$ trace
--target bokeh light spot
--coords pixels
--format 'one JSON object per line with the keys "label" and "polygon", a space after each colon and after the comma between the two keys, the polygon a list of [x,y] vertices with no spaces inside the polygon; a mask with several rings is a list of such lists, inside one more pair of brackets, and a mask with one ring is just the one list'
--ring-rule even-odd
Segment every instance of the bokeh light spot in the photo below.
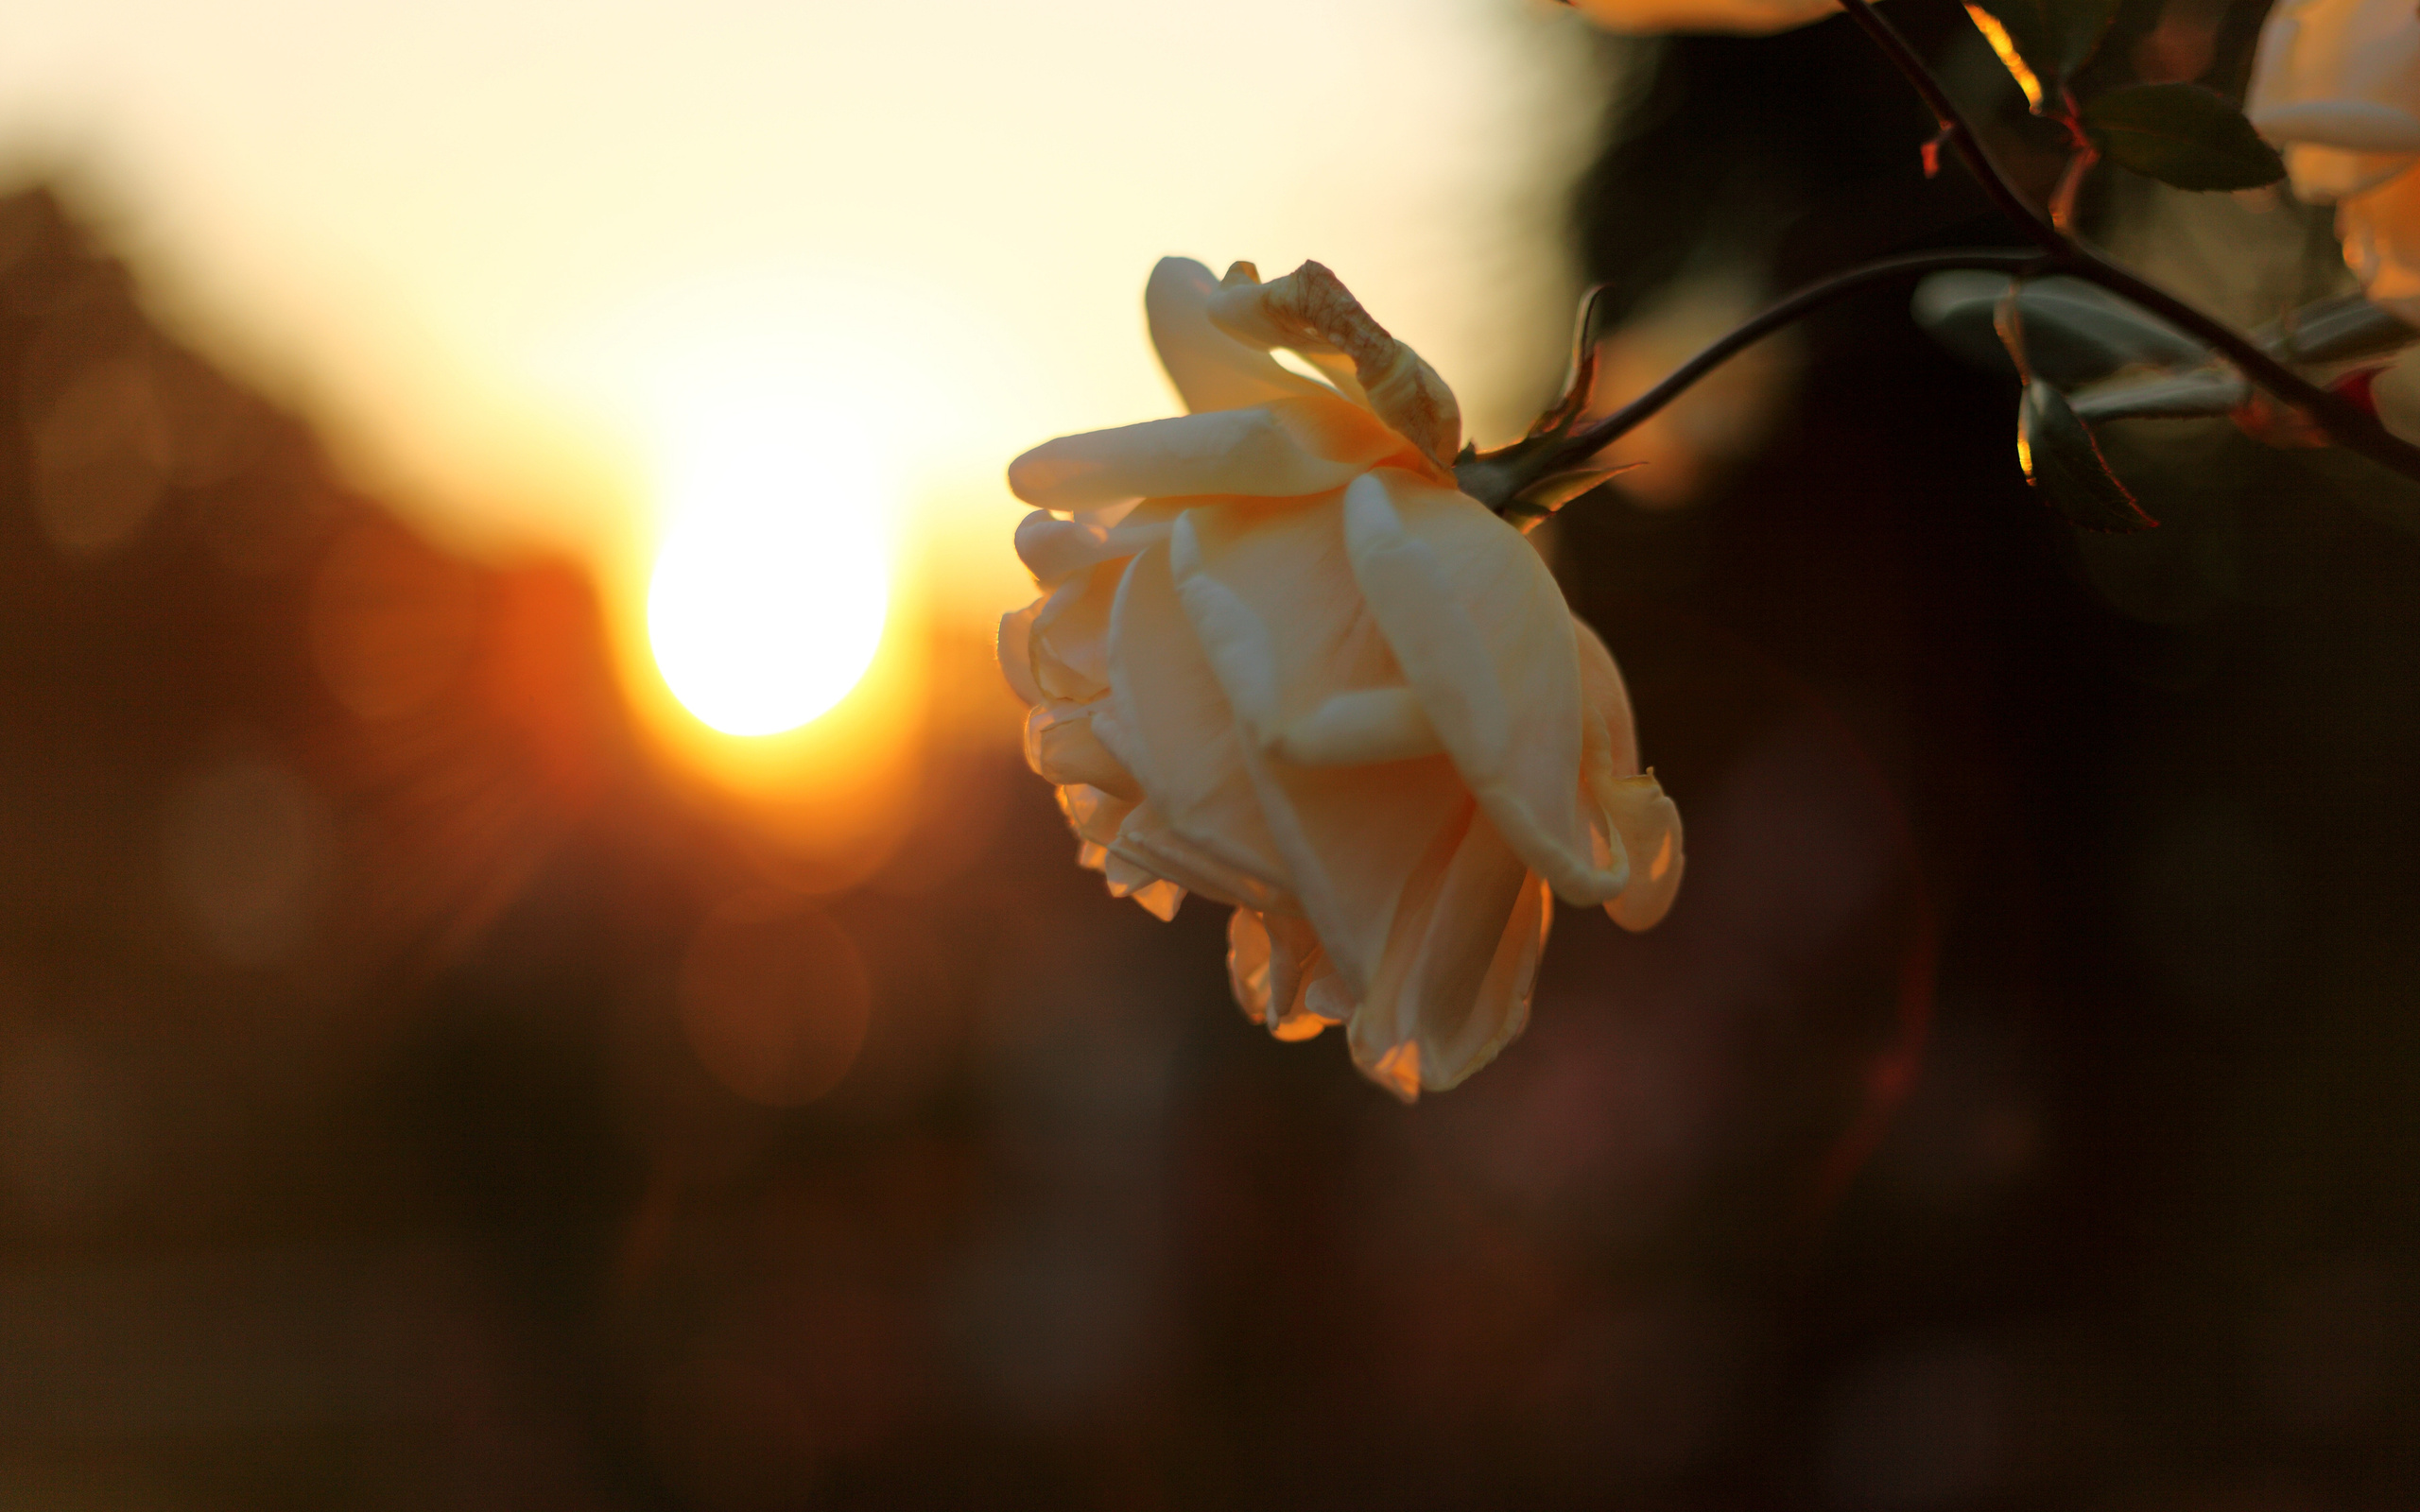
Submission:
{"label": "bokeh light spot", "polygon": [[297,950],[311,924],[328,868],[327,820],[317,794],[285,765],[267,758],[236,757],[191,772],[171,796],[165,829],[165,868],[172,896],[188,922],[212,952],[231,966],[266,967],[285,960]]}
{"label": "bokeh light spot", "polygon": [[426,709],[444,693],[475,649],[478,610],[476,577],[467,565],[429,547],[398,526],[375,521],[355,526],[327,554],[313,581],[310,629],[313,657],[329,688],[356,716],[372,721],[398,718]]}
{"label": "bokeh light spot", "polygon": [[814,909],[777,895],[750,893],[709,916],[693,939],[682,971],[679,998],[683,1029],[700,1062],[732,1091],[752,1101],[778,1106],[804,1104],[830,1091],[853,1066],[866,1035],[872,1002],[871,977],[849,936]]}
{"label": "bokeh light spot", "polygon": [[150,516],[159,498],[169,461],[168,439],[152,394],[147,367],[137,357],[93,362],[69,386],[34,429],[34,499],[43,529],[61,554],[78,558],[97,555],[130,541]]}

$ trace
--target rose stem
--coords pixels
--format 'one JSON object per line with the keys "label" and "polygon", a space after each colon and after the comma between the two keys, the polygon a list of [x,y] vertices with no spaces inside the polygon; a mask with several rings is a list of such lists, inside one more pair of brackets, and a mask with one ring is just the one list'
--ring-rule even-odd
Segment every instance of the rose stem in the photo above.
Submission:
{"label": "rose stem", "polygon": [[1559,452],[1573,457],[1585,457],[1632,430],[1733,355],[1766,336],[1830,303],[1872,285],[1912,274],[1972,269],[2005,271],[2017,278],[2039,273],[2049,265],[2045,253],[2028,250],[1955,249],[1905,255],[1873,262],[1831,276],[1802,288],[1715,340],[1651,388],[1606,416],[1574,430]]}
{"label": "rose stem", "polygon": [[2165,290],[2111,263],[2071,238],[2030,206],[1990,157],[1974,128],[1921,57],[1869,0],[1841,0],[1851,16],[1925,100],[1959,156],[2001,211],[2041,248],[2053,269],[2106,287],[2221,352],[2260,387],[2307,412],[2342,445],[2409,477],[2420,480],[2420,450],[2388,432],[2376,418],[2340,395],[2308,382],[2236,331]]}

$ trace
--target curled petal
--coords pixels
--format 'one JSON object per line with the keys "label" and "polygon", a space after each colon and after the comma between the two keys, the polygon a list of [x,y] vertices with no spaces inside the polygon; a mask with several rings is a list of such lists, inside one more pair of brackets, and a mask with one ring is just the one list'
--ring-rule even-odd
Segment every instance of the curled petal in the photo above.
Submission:
{"label": "curled petal", "polygon": [[1186,625],[1235,714],[1238,742],[1232,748],[1294,895],[1353,996],[1369,983],[1392,926],[1406,878],[1442,829],[1458,823],[1470,799],[1451,763],[1437,755],[1358,766],[1305,765],[1284,756],[1292,729],[1356,689],[1400,687],[1404,674],[1358,598],[1336,504],[1284,510],[1235,506],[1190,510],[1167,543],[1167,563]]}
{"label": "curled petal", "polygon": [[1034,677],[1030,652],[1030,626],[1046,600],[1038,598],[1025,607],[1003,615],[997,634],[996,657],[1005,679],[1017,697],[1029,706],[1042,702],[1046,696]]}
{"label": "curled petal", "polygon": [[1151,339],[1160,361],[1188,412],[1196,413],[1240,408],[1282,398],[1319,394],[1321,386],[1283,368],[1262,350],[1246,345],[1210,322],[1206,305],[1220,285],[1206,266],[1190,259],[1167,257],[1156,265],[1146,287],[1145,307]]}
{"label": "curled petal", "polygon": [[1410,878],[1379,971],[1347,1029],[1355,1062],[1374,1079],[1409,1102],[1420,1091],[1450,1088],[1485,1064],[1525,1026],[1535,971],[1551,917],[1546,889],[1477,809],[1466,806],[1461,828],[1443,834]]}
{"label": "curled petal", "polygon": [[1267,1025],[1279,1040],[1297,1041],[1313,1038],[1329,1023],[1343,1021],[1334,993],[1326,990],[1335,977],[1315,935],[1301,919],[1240,908],[1230,917],[1228,963],[1231,986],[1237,1002],[1252,1022]]}
{"label": "curled petal", "polygon": [[1116,595],[1111,627],[1112,712],[1107,725],[1096,714],[1095,730],[1136,779],[1170,829],[1218,863],[1278,891],[1290,891],[1292,883],[1243,764],[1242,745],[1234,713],[1182,609],[1168,564],[1168,544],[1149,546],[1129,564]]}
{"label": "curled petal", "polygon": [[1397,761],[1442,753],[1443,747],[1412,689],[1398,684],[1391,687],[1354,689],[1333,695],[1307,714],[1289,723],[1275,735],[1270,750],[1282,760],[1307,765],[1356,765]]}
{"label": "curled petal", "polygon": [[1320,973],[1315,974],[1306,982],[1302,994],[1302,1011],[1327,1023],[1345,1023],[1357,1008],[1359,1001],[1330,961]]}
{"label": "curled petal", "polygon": [[1608,914],[1627,930],[1639,931],[1653,927],[1668,911],[1676,893],[1685,866],[1682,821],[1675,806],[1651,772],[1616,780],[1604,796],[1607,814],[1631,862],[1628,882],[1621,894],[1605,904]]}
{"label": "curled petal", "polygon": [[1357,690],[1401,688],[1403,677],[1376,625],[1365,611],[1345,543],[1340,505],[1333,497],[1301,508],[1277,508],[1241,504],[1188,510],[1169,538],[1169,569],[1186,617],[1227,697],[1247,729],[1265,744],[1297,722],[1313,718],[1334,696]]}
{"label": "curled petal", "polygon": [[1098,513],[1062,520],[1044,510],[1033,510],[1018,525],[1013,539],[1018,556],[1042,587],[1051,588],[1078,573],[1107,561],[1128,558],[1154,541],[1165,539],[1180,507],[1164,501],[1146,501],[1113,521]]}
{"label": "curled petal", "polygon": [[1581,676],[1582,696],[1589,748],[1600,750],[1612,777],[1625,777],[1639,771],[1639,764],[1634,721],[1624,680],[1614,659],[1593,628],[1574,617],[1573,627]]}
{"label": "curled petal", "polygon": [[[1069,784],[1056,789],[1058,802],[1072,830],[1086,846],[1104,848],[1117,836],[1123,824],[1136,806],[1133,801],[1085,784]],[[1083,864],[1093,869],[1101,869],[1099,862],[1087,859]]]}
{"label": "curled petal", "polygon": [[1599,863],[1579,802],[1584,740],[1579,654],[1572,618],[1549,573],[1518,531],[1469,498],[1400,471],[1383,470],[1357,479],[1345,492],[1345,530],[1356,579],[1443,745],[1495,826],[1521,857],[1570,902],[1595,905],[1618,894],[1627,878]]}
{"label": "curled petal", "polygon": [[1292,879],[1294,895],[1341,979],[1341,990],[1354,1000],[1365,996],[1396,930],[1412,877],[1443,835],[1458,833],[1472,803],[1449,760],[1437,756],[1360,767],[1299,767],[1251,750],[1247,766]]}
{"label": "curled petal", "polygon": [[1404,453],[1403,439],[1361,407],[1331,394],[1279,400],[1253,407],[1183,416],[1056,438],[1028,452],[1011,463],[1008,480],[1016,497],[1042,509],[1068,511],[1091,510],[1132,499],[1233,495],[1295,497],[1337,489],[1376,463]]}
{"label": "curled petal", "polygon": [[1083,702],[1098,698],[1108,689],[1108,625],[1124,563],[1104,562],[1063,582],[1046,596],[1028,627],[1029,652],[1034,682],[1049,697]]}
{"label": "curled petal", "polygon": [[1282,346],[1309,354],[1333,352],[1348,358],[1373,412],[1413,444],[1431,466],[1448,473],[1461,444],[1461,416],[1452,391],[1426,363],[1373,319],[1331,270],[1317,262],[1305,262],[1294,272],[1264,284],[1244,279],[1224,286],[1208,301],[1209,319],[1240,340],[1264,351]]}
{"label": "curled petal", "polygon": [[1146,910],[1163,922],[1172,921],[1185,896],[1184,889],[1173,882],[1161,880],[1147,884],[1134,889],[1129,896]]}
{"label": "curled petal", "polygon": [[[1615,917],[1634,920],[1632,927],[1646,928],[1668,906],[1671,887],[1678,885],[1677,867],[1668,879],[1638,869],[1641,860],[1652,866],[1655,854],[1640,855],[1630,843],[1638,831],[1625,829],[1618,816],[1625,811],[1620,783],[1637,773],[1637,748],[1632,710],[1618,668],[1594,630],[1574,619],[1582,679],[1583,717],[1582,796],[1598,867],[1623,878],[1621,892],[1606,905],[1624,909]],[[1660,901],[1649,911],[1643,900],[1660,888]],[[1670,817],[1677,846],[1677,811]]]}
{"label": "curled petal", "polygon": [[[1358,377],[1354,359],[1323,340],[1311,335],[1298,340],[1287,340],[1283,332],[1267,326],[1252,350],[1271,350],[1282,346],[1305,361],[1330,387],[1366,408],[1370,399]],[[1262,283],[1255,264],[1240,261],[1232,264],[1219,286],[1222,289],[1257,288]]]}
{"label": "curled petal", "polygon": [[1266,1023],[1270,1017],[1272,946],[1263,919],[1255,910],[1238,907],[1230,915],[1227,965],[1232,993],[1248,1019],[1254,1023]]}
{"label": "curled petal", "polygon": [[1030,768],[1046,781],[1058,785],[1087,784],[1132,801],[1142,796],[1131,774],[1099,739],[1093,727],[1094,705],[1053,699],[1030,709],[1025,731],[1025,752]]}
{"label": "curled petal", "polygon": [[1182,885],[1156,876],[1120,854],[1113,847],[1105,857],[1102,868],[1111,896],[1118,898],[1130,898],[1164,922],[1171,921],[1185,895]]}
{"label": "curled petal", "polygon": [[1272,1036],[1279,1040],[1289,1042],[1299,1042],[1315,1038],[1333,1022],[1309,1012],[1297,1012],[1280,1020],[1270,1026]]}
{"label": "curled petal", "polygon": [[1266,912],[1294,912],[1297,906],[1282,890],[1226,863],[1175,831],[1154,806],[1146,802],[1126,815],[1110,842],[1112,850],[1150,871],[1217,902]]}

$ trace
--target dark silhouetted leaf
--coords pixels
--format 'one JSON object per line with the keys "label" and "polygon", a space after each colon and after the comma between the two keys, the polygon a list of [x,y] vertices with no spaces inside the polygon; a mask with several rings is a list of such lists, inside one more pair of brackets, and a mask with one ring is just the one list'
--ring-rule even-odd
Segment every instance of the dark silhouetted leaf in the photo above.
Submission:
{"label": "dark silhouetted leaf", "polygon": [[2139,173],[2181,188],[2204,191],[2246,189],[2271,183],[2284,176],[2284,163],[2275,149],[2262,140],[2239,109],[2221,94],[2192,83],[2169,82],[2128,86],[2099,96],[2084,105],[2080,117],[2093,142],[2106,158]]}
{"label": "dark silhouetted leaf", "polygon": [[2141,509],[2128,490],[2113,475],[2088,429],[2076,415],[2066,397],[2048,383],[2037,380],[2028,384],[2020,405],[2018,451],[2026,474],[2046,504],[2079,527],[2109,533],[2132,533],[2154,528],[2157,523]]}
{"label": "dark silhouetted leaf", "polygon": [[1999,21],[2011,43],[2045,90],[2054,94],[2093,57],[2117,12],[2118,0],[1974,0],[1974,6]]}

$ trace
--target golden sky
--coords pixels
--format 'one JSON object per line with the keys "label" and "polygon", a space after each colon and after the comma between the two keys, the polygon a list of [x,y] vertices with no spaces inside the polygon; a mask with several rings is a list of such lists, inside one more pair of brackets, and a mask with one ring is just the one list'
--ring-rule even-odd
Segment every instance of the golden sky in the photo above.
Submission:
{"label": "golden sky", "polygon": [[[1309,256],[1327,263],[1457,387],[1481,438],[1509,431],[1560,372],[1571,282],[1559,236],[1566,188],[1601,127],[1604,57],[1583,23],[1545,0],[918,1],[914,4],[614,0],[421,0],[408,8],[285,0],[0,0],[0,147],[27,171],[64,170],[139,267],[171,325],[329,426],[348,468],[456,541],[492,549],[564,545],[589,556],[635,624],[649,563],[692,505],[712,514],[715,490],[786,488],[788,537],[893,556],[883,584],[977,619],[1020,599],[1002,466],[1048,435],[1153,417],[1170,406],[1141,330],[1140,288],[1156,257],[1250,258],[1272,275]],[[782,435],[752,452],[752,422]]]}

